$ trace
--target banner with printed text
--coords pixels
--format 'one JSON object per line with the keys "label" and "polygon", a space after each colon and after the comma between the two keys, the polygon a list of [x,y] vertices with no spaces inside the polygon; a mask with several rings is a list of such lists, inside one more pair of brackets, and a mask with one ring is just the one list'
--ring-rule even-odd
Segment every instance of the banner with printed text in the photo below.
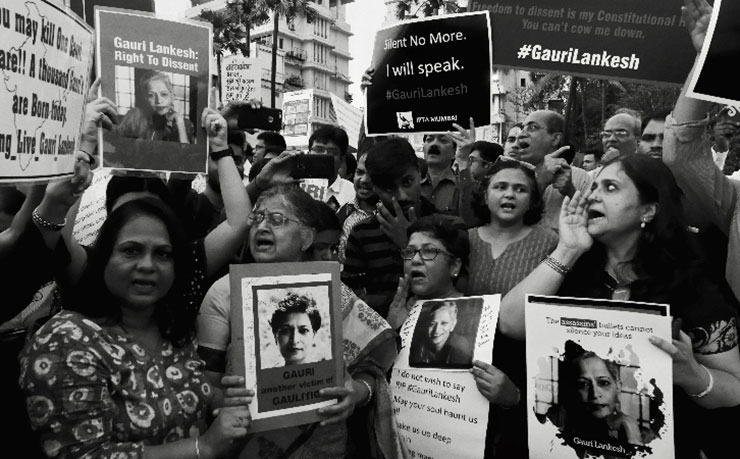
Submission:
{"label": "banner with printed text", "polygon": [[617,301],[537,296],[529,295],[525,309],[527,368],[527,399],[529,450],[531,458],[577,459],[585,457],[606,459],[617,458],[648,458],[661,459],[674,457],[674,435],[672,358],[648,340],[653,335],[671,343],[671,319],[668,305]]}
{"label": "banner with printed text", "polygon": [[419,132],[446,132],[453,129],[452,122],[466,126],[472,116],[476,125],[488,125],[490,121],[491,87],[491,32],[488,12],[478,12],[430,17],[407,21],[379,30],[376,35],[372,59],[374,70],[372,85],[366,89],[365,133],[370,136]]}
{"label": "banner with printed text", "polygon": [[251,99],[261,100],[261,77],[262,71],[259,59],[231,55],[223,58],[221,63],[222,69],[221,74],[222,82],[221,87],[222,101],[224,105],[231,101],[245,101]]}
{"label": "banner with printed text", "polygon": [[84,120],[86,97],[89,86],[94,47],[93,31],[71,11],[50,1],[28,0],[0,3],[0,73],[2,82],[0,86],[0,183],[36,182],[71,174],[74,166],[74,154],[77,149],[81,124]]}
{"label": "banner with printed text", "polygon": [[470,370],[475,359],[491,364],[499,308],[500,294],[486,296],[433,300],[417,303],[411,311],[400,332],[402,344],[393,369],[390,386],[394,404],[394,412],[399,434],[412,458],[483,458],[489,408],[489,402],[479,391]]}
{"label": "banner with printed text", "polygon": [[640,0],[469,0],[468,11],[490,11],[493,31],[494,65],[499,66],[604,78],[683,84],[696,55],[681,15],[681,1],[669,0],[646,1]]}
{"label": "banner with printed text", "polygon": [[209,104],[212,28],[209,22],[161,19],[144,12],[97,7],[95,11],[98,50],[96,67],[101,80],[101,94],[116,103],[119,117],[113,131],[100,131],[101,166],[127,170],[162,171],[188,173],[202,173],[206,171],[208,145],[205,132],[200,123],[201,113]]}

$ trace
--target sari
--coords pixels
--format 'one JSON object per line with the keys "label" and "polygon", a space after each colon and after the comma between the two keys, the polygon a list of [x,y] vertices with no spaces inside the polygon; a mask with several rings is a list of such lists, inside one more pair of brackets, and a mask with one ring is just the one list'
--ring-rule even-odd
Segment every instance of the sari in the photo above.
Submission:
{"label": "sari", "polygon": [[[343,357],[349,374],[354,376],[361,374],[371,375],[375,381],[368,428],[373,455],[379,458],[392,459],[408,457],[396,429],[390,392],[386,377],[397,355],[396,334],[382,317],[354,294],[346,285],[341,284],[341,296],[343,347]],[[327,459],[348,457],[348,431],[346,422],[321,426],[317,423],[256,433],[248,437],[246,444],[238,457],[253,459]],[[212,371],[217,370],[213,362],[224,363],[222,359],[211,360],[216,349],[225,354],[229,339],[228,321],[230,308],[229,293],[229,280],[227,275],[214,284],[204,300],[199,319],[199,350],[207,363],[206,369]]]}

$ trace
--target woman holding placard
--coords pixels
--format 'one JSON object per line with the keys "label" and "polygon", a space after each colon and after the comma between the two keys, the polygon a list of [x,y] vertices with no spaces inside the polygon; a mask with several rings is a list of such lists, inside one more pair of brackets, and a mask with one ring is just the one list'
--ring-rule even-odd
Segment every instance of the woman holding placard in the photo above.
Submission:
{"label": "woman holding placard", "polygon": [[[524,340],[524,305],[526,294],[537,294],[629,300],[669,304],[674,318],[674,338],[671,343],[654,337],[651,342],[672,356],[674,364],[674,382],[681,390],[676,392],[676,406],[691,409],[690,402],[704,408],[732,407],[740,404],[740,359],[735,312],[720,291],[705,275],[684,224],[679,189],[671,173],[664,164],[643,155],[620,156],[602,168],[591,192],[583,196],[577,192],[572,199],[565,199],[560,216],[559,246],[535,270],[504,297],[501,307],[500,328],[505,335]],[[676,425],[676,439],[694,441],[692,420],[699,418],[684,415]],[[691,457],[696,453],[696,444],[675,448]]]}
{"label": "woman holding placard", "polygon": [[[400,446],[391,415],[391,400],[385,376],[396,357],[395,335],[383,318],[358,298],[346,286],[342,285],[341,296],[344,359],[347,367],[344,386],[321,389],[320,396],[337,398],[339,403],[320,408],[318,412],[323,419],[319,424],[292,427],[271,431],[255,433],[242,453],[242,458],[258,452],[268,458],[278,457],[303,458],[344,458],[348,453],[347,419],[357,407],[372,406],[374,424],[368,434],[375,448],[379,449],[386,458],[399,457]],[[310,259],[308,252],[313,242],[318,224],[313,198],[296,185],[280,185],[268,189],[260,196],[250,217],[249,250],[256,263],[302,262]],[[198,339],[200,343],[199,351],[208,363],[206,368],[214,382],[226,371],[226,351],[230,338],[229,323],[230,319],[229,280],[228,276],[216,282],[206,295],[200,314]]]}

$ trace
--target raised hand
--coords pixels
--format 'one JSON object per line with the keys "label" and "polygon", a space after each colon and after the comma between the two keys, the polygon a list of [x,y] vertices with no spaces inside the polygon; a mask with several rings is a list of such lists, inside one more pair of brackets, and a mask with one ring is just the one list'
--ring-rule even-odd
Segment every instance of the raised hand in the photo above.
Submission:
{"label": "raised hand", "polygon": [[393,198],[394,215],[388,210],[382,202],[378,205],[378,212],[377,217],[383,231],[399,249],[407,244],[408,238],[406,232],[408,228],[416,219],[415,209],[411,206],[408,217],[405,216],[400,206],[395,198]]}
{"label": "raised hand", "polygon": [[361,79],[361,84],[360,82],[361,90],[363,93],[367,87],[372,85],[372,83],[373,75],[375,71],[374,67],[370,66],[372,67],[367,68]]}
{"label": "raised hand", "polygon": [[561,209],[559,220],[559,246],[576,252],[582,254],[589,250],[593,244],[593,239],[587,230],[588,220],[587,208],[590,191],[582,195],[580,191],[576,191],[572,198],[565,197]]}
{"label": "raised hand", "polygon": [[118,121],[118,114],[116,106],[110,99],[103,97],[97,97],[98,90],[100,85],[99,77],[91,86],[88,92],[85,116],[81,129],[80,150],[84,151],[92,155],[96,148],[98,128],[102,127],[110,131]]}
{"label": "raised hand", "polygon": [[205,108],[202,113],[201,118],[201,124],[206,131],[210,147],[213,151],[219,151],[224,150],[228,147],[227,134],[227,122],[219,112],[210,108]]}
{"label": "raised hand", "polygon": [[697,53],[701,51],[711,17],[712,12],[712,8],[706,0],[684,0],[684,5],[681,9],[682,14],[691,38],[692,42]]}
{"label": "raised hand", "polygon": [[469,117],[469,130],[467,130],[457,123],[452,123],[457,132],[448,131],[448,135],[456,142],[459,157],[467,159],[472,151],[472,147],[476,140],[475,126],[473,117]]}
{"label": "raised hand", "polygon": [[291,176],[292,166],[292,158],[301,153],[297,151],[284,151],[278,156],[267,162],[255,179],[255,184],[259,190],[264,190],[272,186],[280,184],[298,183],[301,181]]}
{"label": "raised hand", "polygon": [[407,319],[409,314],[409,310],[407,307],[407,303],[410,281],[410,275],[407,274],[400,278],[397,289],[389,309],[387,320],[393,329],[399,329]]}

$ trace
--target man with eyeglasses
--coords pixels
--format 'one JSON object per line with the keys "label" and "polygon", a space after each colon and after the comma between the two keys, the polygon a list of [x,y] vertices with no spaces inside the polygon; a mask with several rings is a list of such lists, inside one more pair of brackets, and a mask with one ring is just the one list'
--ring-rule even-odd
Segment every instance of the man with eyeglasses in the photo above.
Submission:
{"label": "man with eyeglasses", "polygon": [[480,223],[473,210],[474,204],[474,199],[473,192],[483,178],[488,174],[496,160],[505,153],[502,146],[498,144],[486,141],[477,141],[473,143],[472,150],[468,158],[469,167],[460,171],[459,176],[462,177],[467,175],[469,179],[461,179],[459,184],[460,198],[460,202],[459,215],[463,220],[468,228],[479,226]]}
{"label": "man with eyeglasses", "polygon": [[339,168],[343,165],[349,146],[349,140],[346,132],[341,127],[328,125],[323,125],[313,132],[309,139],[309,149],[312,154],[327,154],[332,156],[334,163],[333,179],[331,180],[324,197],[324,201],[328,204],[336,211],[342,206],[348,202],[352,202],[355,198],[355,192],[353,183],[338,176]]}
{"label": "man with eyeglasses", "polygon": [[602,142],[604,153],[602,157],[602,163],[606,163],[615,158],[622,155],[633,154],[637,151],[641,129],[641,121],[633,114],[624,111],[616,114],[607,120],[601,133]]}
{"label": "man with eyeglasses", "polygon": [[556,112],[548,110],[539,110],[529,114],[525,119],[517,141],[519,148],[519,159],[534,166],[538,185],[542,193],[544,204],[544,214],[541,223],[557,232],[560,211],[564,197],[573,195],[577,189],[584,193],[591,187],[592,181],[587,172],[577,167],[571,166],[565,158],[561,157],[570,147],[561,147],[563,142],[564,124],[564,117]]}
{"label": "man with eyeglasses", "polygon": [[274,158],[287,149],[286,141],[282,135],[276,132],[270,131],[263,131],[258,134],[256,138],[256,144],[254,147],[254,151],[253,164],[265,158],[270,159]]}

